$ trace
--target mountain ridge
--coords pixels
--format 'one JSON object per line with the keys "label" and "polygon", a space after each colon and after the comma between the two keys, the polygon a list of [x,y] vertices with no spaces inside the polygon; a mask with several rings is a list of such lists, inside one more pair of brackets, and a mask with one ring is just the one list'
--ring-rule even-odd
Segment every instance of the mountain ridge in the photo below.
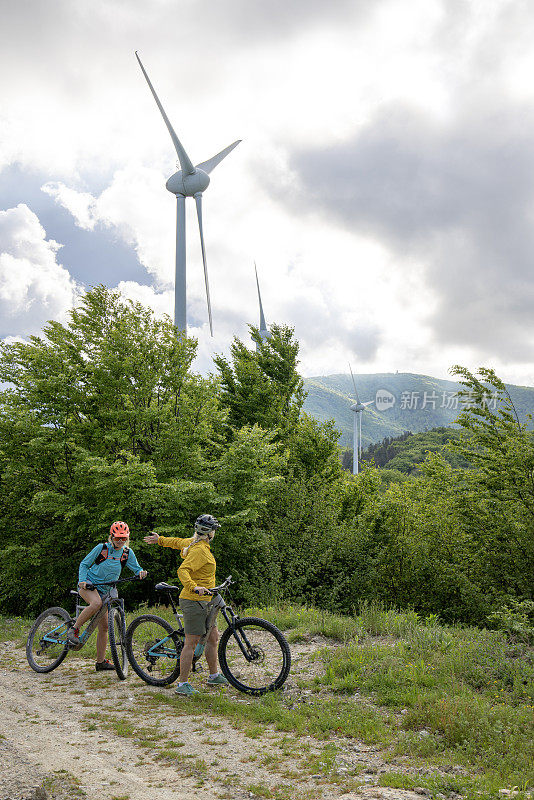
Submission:
{"label": "mountain ridge", "polygon": [[[367,407],[362,420],[362,444],[364,448],[387,437],[396,437],[407,431],[417,433],[440,427],[451,427],[463,408],[457,397],[457,393],[464,388],[459,382],[415,373],[397,373],[372,373],[355,375],[355,381],[361,401],[374,400],[373,405]],[[337,373],[330,375],[304,378],[304,387],[308,394],[303,406],[304,411],[319,421],[333,419],[340,433],[339,445],[343,447],[353,447],[353,413],[349,408],[354,402],[354,390],[350,374]],[[534,414],[534,387],[506,384],[521,421],[528,422],[527,414]],[[386,392],[394,397],[394,402],[384,410],[377,409],[377,397],[387,396]]]}

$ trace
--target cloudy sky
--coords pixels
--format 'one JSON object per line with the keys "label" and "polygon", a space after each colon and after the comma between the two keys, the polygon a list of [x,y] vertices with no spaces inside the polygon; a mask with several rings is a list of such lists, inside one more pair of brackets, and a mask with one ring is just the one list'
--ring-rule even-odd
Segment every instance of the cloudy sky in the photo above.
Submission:
{"label": "cloudy sky", "polygon": [[188,309],[190,332],[199,338],[198,370],[210,370],[212,353],[225,352],[234,335],[247,338],[247,323],[258,319],[253,262],[257,261],[267,321],[291,324],[301,342],[302,369],[306,376],[346,371],[350,359],[356,372],[409,371],[444,377],[452,363],[493,366],[507,380],[533,386],[534,294],[534,5],[525,0],[174,0],[0,0],[0,337],[22,337],[39,332],[46,319],[63,319],[82,289],[102,282],[150,305],[159,313],[173,313],[175,202],[164,183],[177,167],[172,143],[133,54],[137,48],[168,115],[194,164],[205,160],[236,139],[244,140],[213,173],[204,201],[204,222],[216,337],[209,337],[195,205],[188,201]]}

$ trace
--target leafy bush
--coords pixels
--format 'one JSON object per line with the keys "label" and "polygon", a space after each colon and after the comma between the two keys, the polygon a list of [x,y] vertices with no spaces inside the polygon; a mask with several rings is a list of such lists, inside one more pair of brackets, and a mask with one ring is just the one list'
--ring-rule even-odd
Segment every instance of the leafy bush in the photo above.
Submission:
{"label": "leafy bush", "polygon": [[502,606],[500,610],[492,612],[487,618],[491,626],[499,630],[506,632],[511,639],[515,641],[523,642],[527,644],[534,644],[534,601],[528,600],[519,601],[513,598],[509,598],[508,603]]}

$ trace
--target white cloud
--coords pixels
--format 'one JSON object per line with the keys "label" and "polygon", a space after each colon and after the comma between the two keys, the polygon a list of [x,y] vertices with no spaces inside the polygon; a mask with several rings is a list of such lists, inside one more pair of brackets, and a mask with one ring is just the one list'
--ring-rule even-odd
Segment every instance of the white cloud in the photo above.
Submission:
{"label": "white cloud", "polygon": [[74,304],[78,288],[67,271],[57,261],[57,255],[60,245],[52,240],[46,240],[46,233],[35,214],[23,203],[0,213],[0,336],[26,336],[39,332],[45,322],[50,319],[64,319],[67,311]]}
{"label": "white cloud", "polygon": [[155,312],[156,316],[161,317],[168,315],[172,320],[173,314],[174,293],[172,291],[158,292],[152,287],[131,281],[121,281],[116,287],[123,297],[136,303],[140,303],[145,306],[151,308]]}

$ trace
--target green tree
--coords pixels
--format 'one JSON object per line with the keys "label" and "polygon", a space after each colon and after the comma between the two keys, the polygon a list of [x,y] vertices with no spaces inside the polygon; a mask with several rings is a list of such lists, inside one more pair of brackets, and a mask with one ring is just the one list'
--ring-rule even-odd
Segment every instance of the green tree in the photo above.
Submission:
{"label": "green tree", "polygon": [[298,421],[304,399],[303,381],[297,370],[299,345],[293,338],[293,329],[286,326],[272,325],[270,338],[262,339],[257,328],[250,326],[251,334],[258,350],[251,350],[236,337],[231,347],[231,361],[222,356],[215,356],[214,361],[220,374],[222,403],[229,410],[228,423],[232,428],[238,429],[244,426],[257,424],[265,430],[276,430],[278,437],[286,435]]}

